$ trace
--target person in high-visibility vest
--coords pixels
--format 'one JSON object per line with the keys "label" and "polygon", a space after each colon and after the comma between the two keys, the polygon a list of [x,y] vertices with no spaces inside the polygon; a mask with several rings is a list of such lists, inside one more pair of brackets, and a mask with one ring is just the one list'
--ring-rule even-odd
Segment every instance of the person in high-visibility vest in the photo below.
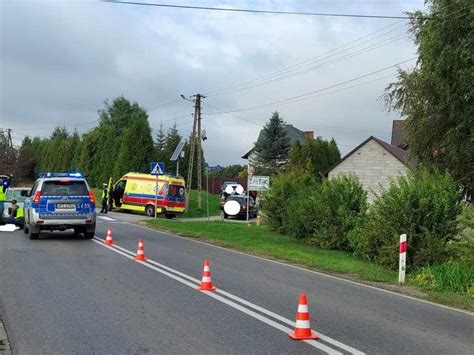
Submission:
{"label": "person in high-visibility vest", "polygon": [[102,208],[100,212],[100,213],[104,213],[107,214],[108,206],[108,188],[106,183],[103,184],[102,197]]}
{"label": "person in high-visibility vest", "polygon": [[3,220],[4,206],[4,204],[7,200],[7,190],[11,183],[12,176],[2,176],[2,178],[0,178],[0,220]]}
{"label": "person in high-visibility vest", "polygon": [[13,199],[11,202],[11,204],[12,202],[10,215],[6,222],[8,224],[14,224],[17,226],[22,227],[24,224],[24,209],[18,205],[17,200]]}

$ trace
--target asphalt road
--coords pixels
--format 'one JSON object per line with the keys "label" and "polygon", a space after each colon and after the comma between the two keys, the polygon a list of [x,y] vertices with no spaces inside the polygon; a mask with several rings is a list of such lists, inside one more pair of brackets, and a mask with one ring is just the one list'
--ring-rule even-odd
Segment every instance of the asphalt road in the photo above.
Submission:
{"label": "asphalt road", "polygon": [[[106,227],[113,227],[114,248],[102,246],[100,240],[84,240],[71,234],[43,233],[39,241],[30,241],[22,232],[0,233],[0,315],[4,320],[13,352],[17,354],[192,353],[295,353],[320,352],[391,354],[407,353],[420,354],[471,354],[474,347],[474,315],[450,309],[347,281],[299,269],[190,240],[153,231],[125,222],[100,219],[96,233],[98,238],[105,238]],[[321,340],[309,342],[292,341],[284,332],[292,327],[297,307],[298,294],[307,292],[313,330],[323,335]],[[210,258],[213,281],[220,291],[212,294],[197,292],[195,288],[202,271],[202,263],[205,258]],[[130,259],[136,250],[138,238],[143,238],[149,263],[140,263]]]}

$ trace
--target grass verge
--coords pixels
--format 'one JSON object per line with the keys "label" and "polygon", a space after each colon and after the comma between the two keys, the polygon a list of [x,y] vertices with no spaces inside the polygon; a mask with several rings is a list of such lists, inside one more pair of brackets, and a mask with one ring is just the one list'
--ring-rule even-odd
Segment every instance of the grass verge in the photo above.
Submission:
{"label": "grass verge", "polygon": [[[396,285],[399,273],[383,267],[357,258],[347,252],[320,249],[299,240],[273,232],[263,225],[259,226],[253,225],[249,227],[243,223],[232,223],[220,221],[199,221],[184,223],[177,221],[152,220],[147,221],[147,225],[152,228],[171,232],[182,236],[196,238],[210,243],[251,254],[258,255],[305,267],[310,269],[338,274],[350,278],[354,278],[365,281],[383,283],[391,285]],[[423,290],[424,292],[410,292],[410,294],[440,303],[474,311],[474,299],[461,295],[449,292],[439,292]]]}

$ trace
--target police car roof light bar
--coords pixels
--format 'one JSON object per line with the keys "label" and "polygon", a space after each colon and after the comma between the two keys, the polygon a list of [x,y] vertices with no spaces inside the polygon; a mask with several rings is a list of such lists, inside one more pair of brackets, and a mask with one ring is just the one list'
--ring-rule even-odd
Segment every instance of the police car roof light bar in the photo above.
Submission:
{"label": "police car roof light bar", "polygon": [[70,171],[72,172],[58,173],[49,172],[45,173],[38,173],[39,177],[71,177],[82,178],[83,176],[81,172],[77,171]]}

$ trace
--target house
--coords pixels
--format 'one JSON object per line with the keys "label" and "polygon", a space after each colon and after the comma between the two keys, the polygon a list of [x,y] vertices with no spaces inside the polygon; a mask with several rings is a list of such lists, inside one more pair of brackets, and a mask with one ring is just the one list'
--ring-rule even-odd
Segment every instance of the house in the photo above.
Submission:
{"label": "house", "polygon": [[408,150],[408,145],[406,139],[404,124],[405,120],[393,120],[392,127],[391,145],[398,147],[405,150]]}
{"label": "house", "polygon": [[415,163],[408,160],[408,152],[396,146],[383,141],[375,137],[371,136],[346,155],[338,162],[324,173],[330,180],[339,175],[346,175],[351,174],[357,177],[364,188],[368,193],[368,201],[372,202],[377,194],[389,186],[391,179],[406,175],[409,169]]}
{"label": "house", "polygon": [[[314,139],[314,131],[302,131],[290,124],[286,124],[284,129],[287,135],[290,139],[290,143],[291,145],[297,141],[303,144],[306,138]],[[244,159],[248,159],[248,163],[249,173],[252,174],[254,169],[253,168],[254,156],[255,158],[254,148],[253,148],[240,158]],[[258,137],[257,141],[261,139],[262,135],[264,134],[264,130],[261,130]]]}

